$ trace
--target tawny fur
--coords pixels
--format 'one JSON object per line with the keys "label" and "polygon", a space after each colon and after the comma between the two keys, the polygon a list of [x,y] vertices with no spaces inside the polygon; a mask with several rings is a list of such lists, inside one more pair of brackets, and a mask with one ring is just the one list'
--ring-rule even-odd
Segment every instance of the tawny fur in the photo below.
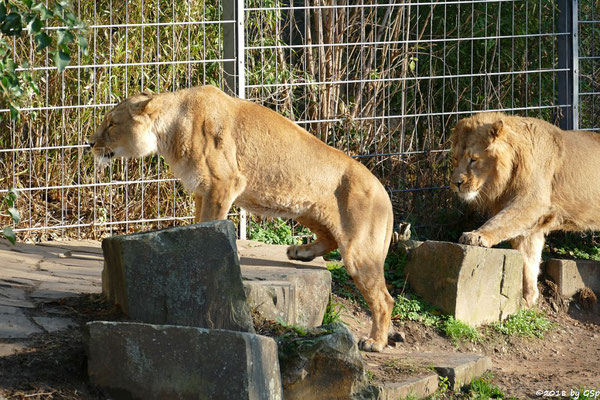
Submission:
{"label": "tawny fur", "polygon": [[290,246],[287,252],[290,259],[311,260],[339,247],[346,268],[369,305],[374,317],[370,337],[360,342],[364,350],[381,351],[386,346],[393,301],[385,286],[383,266],[392,233],[393,216],[391,202],[383,186],[363,165],[337,150],[328,146],[288,119],[265,107],[246,101],[230,97],[215,87],[205,86],[156,95],[146,93],[128,98],[107,114],[104,121],[91,139],[93,153],[99,161],[106,161],[113,157],[139,157],[157,152],[162,155],[187,189],[195,195],[197,221],[224,219],[233,203],[259,215],[292,218],[311,229],[318,236],[315,242],[302,246]]}
{"label": "tawny fur", "polygon": [[538,299],[537,279],[545,235],[553,230],[579,231],[600,229],[600,170],[597,166],[597,160],[600,155],[600,135],[591,132],[577,131],[564,131],[540,119],[510,116],[500,113],[481,113],[459,121],[454,131],[452,148],[454,169],[451,179],[451,186],[463,199],[474,202],[480,209],[489,213],[492,217],[477,230],[465,233],[459,238],[461,243],[488,247],[509,239],[512,246],[520,251],[524,259],[523,295],[528,305],[533,306]]}

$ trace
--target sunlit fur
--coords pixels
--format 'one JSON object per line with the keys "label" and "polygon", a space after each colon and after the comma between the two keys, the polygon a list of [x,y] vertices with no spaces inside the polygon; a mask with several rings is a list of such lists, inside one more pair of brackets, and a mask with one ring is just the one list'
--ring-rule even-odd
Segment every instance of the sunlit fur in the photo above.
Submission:
{"label": "sunlit fur", "polygon": [[540,119],[510,116],[500,113],[482,113],[460,120],[454,130],[452,150],[454,169],[451,178],[451,188],[463,198],[470,199],[478,207],[492,217],[476,231],[464,233],[459,241],[463,243],[489,247],[507,239],[524,257],[523,297],[531,307],[538,299],[537,278],[545,234],[554,230],[584,231],[600,229],[600,168],[596,165],[600,152],[600,135],[591,132],[577,131],[564,131]]}
{"label": "sunlit fur", "polygon": [[288,119],[265,107],[229,96],[214,87],[207,86],[156,95],[142,94],[128,98],[107,114],[105,119],[91,139],[94,155],[102,161],[111,156],[135,157],[157,152],[165,158],[174,173],[196,198],[196,221],[225,219],[233,202],[258,215],[290,217],[311,229],[318,237],[312,244],[288,247],[287,254],[290,259],[309,260],[339,247],[346,268],[371,308],[373,319],[371,334],[360,343],[364,350],[381,351],[386,345],[394,301],[387,291],[384,279],[383,266],[392,233],[393,216],[390,199],[382,184],[360,163],[340,151],[328,146]]}

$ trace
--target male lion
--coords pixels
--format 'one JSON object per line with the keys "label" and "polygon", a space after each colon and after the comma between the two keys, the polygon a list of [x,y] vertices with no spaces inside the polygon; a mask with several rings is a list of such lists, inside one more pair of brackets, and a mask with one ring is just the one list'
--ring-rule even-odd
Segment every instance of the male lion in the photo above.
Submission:
{"label": "male lion", "polygon": [[489,247],[505,240],[510,240],[511,245],[521,253],[524,259],[523,296],[529,306],[533,306],[538,298],[537,279],[545,234],[555,230],[578,231],[600,229],[600,170],[597,166],[597,160],[600,155],[600,135],[582,131],[564,131],[539,119],[510,116],[500,113],[489,113],[477,114],[459,121],[454,131],[452,148],[454,169],[451,179],[451,188],[468,202],[473,202],[483,210],[491,214],[492,218],[475,231],[463,233],[459,243]]}
{"label": "male lion", "polygon": [[291,259],[307,261],[339,248],[346,268],[369,305],[373,320],[370,336],[360,341],[361,349],[380,352],[386,347],[394,301],[386,289],[383,266],[392,235],[393,215],[390,199],[382,184],[361,164],[340,151],[328,146],[288,119],[263,106],[229,96],[211,85],[161,94],[142,93],[124,100],[106,115],[104,121],[91,138],[90,144],[97,161],[106,162],[113,157],[137,157],[158,153],[162,155],[185,187],[195,195],[196,208],[195,222],[224,219],[233,203],[259,215],[292,218],[311,229],[318,237],[312,244],[288,247],[287,256]]}

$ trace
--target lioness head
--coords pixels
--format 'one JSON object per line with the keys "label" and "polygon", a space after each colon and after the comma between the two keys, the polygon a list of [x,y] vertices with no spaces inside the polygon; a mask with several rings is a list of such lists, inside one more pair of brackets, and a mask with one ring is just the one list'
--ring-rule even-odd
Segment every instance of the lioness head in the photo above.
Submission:
{"label": "lioness head", "polygon": [[157,152],[157,139],[155,134],[152,130],[152,121],[149,106],[153,98],[152,94],[145,92],[144,93],[127,98],[106,114],[102,123],[91,137],[89,142],[94,156],[99,164],[106,164],[114,157],[141,157]]}
{"label": "lioness head", "polygon": [[481,113],[469,118],[465,118],[459,121],[454,130],[452,138],[452,149],[453,171],[450,184],[451,188],[464,200],[470,202],[475,200],[483,194],[490,195],[491,186],[498,183],[497,167],[502,153],[500,149],[501,145],[499,142],[505,128],[502,118],[504,114],[494,113]]}

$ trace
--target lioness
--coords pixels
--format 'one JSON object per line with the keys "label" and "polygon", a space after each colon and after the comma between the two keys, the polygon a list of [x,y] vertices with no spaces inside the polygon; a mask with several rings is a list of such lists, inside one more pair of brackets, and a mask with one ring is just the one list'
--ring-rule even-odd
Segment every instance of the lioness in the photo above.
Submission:
{"label": "lioness", "polygon": [[578,231],[600,229],[600,169],[596,166],[600,152],[600,135],[583,131],[565,131],[539,119],[510,116],[500,113],[481,113],[459,121],[453,132],[452,145],[454,169],[451,179],[451,188],[467,201],[472,202],[493,216],[485,224],[475,231],[463,233],[459,243],[489,247],[505,240],[510,240],[511,245],[521,253],[524,259],[523,296],[529,306],[533,306],[538,298],[537,280],[545,234],[555,230]]}
{"label": "lioness", "polygon": [[225,219],[233,203],[262,216],[292,218],[311,229],[318,236],[315,241],[306,245],[289,247],[286,252],[289,259],[308,261],[339,248],[346,268],[371,308],[373,321],[370,336],[360,341],[361,348],[368,351],[382,351],[386,345],[394,301],[386,289],[383,266],[392,235],[393,215],[390,199],[382,184],[361,164],[340,151],[328,146],[288,119],[263,106],[229,96],[211,85],[161,94],[143,93],[126,99],[107,114],[103,122],[91,138],[90,143],[95,158],[104,163],[114,157],[139,157],[157,153],[162,155],[186,188],[195,195],[195,222]]}

